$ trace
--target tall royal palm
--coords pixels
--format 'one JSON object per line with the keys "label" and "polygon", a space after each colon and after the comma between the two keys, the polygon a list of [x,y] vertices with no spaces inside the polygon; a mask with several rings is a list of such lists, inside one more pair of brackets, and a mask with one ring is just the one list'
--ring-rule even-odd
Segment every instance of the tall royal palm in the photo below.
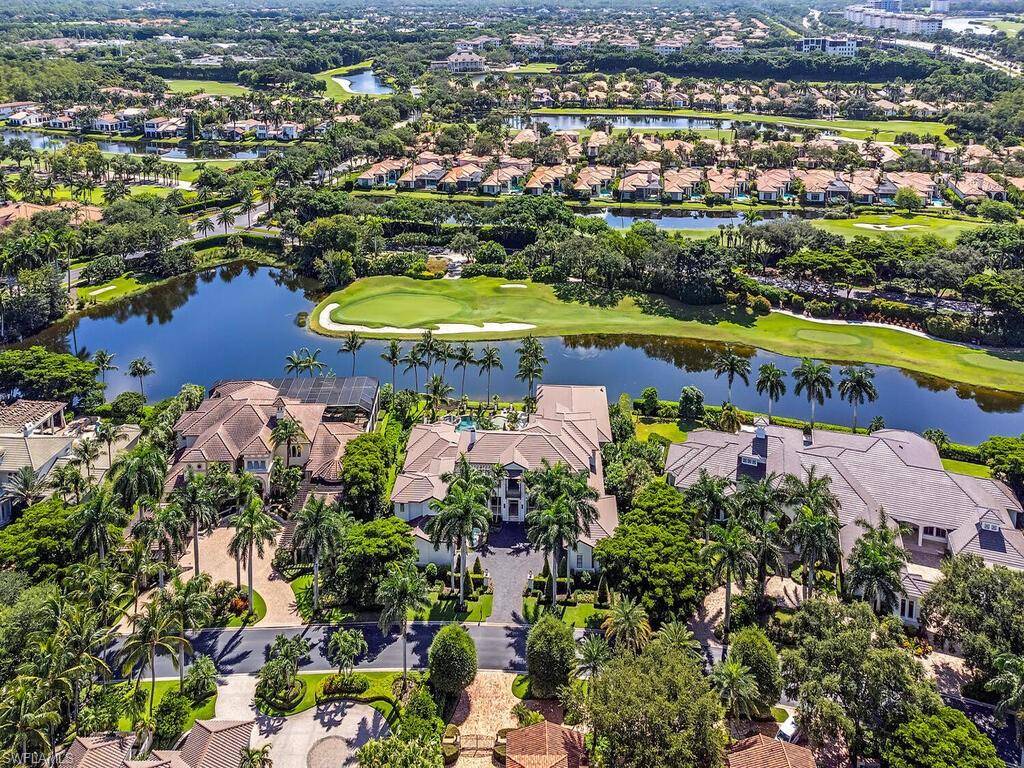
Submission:
{"label": "tall royal palm", "polygon": [[452,354],[452,359],[454,363],[454,370],[462,370],[460,393],[460,398],[465,397],[465,384],[466,374],[470,366],[474,365],[476,361],[472,348],[467,342],[463,342],[455,347]]}
{"label": "tall royal palm", "polygon": [[541,342],[531,335],[522,340],[516,349],[519,358],[516,379],[527,384],[527,396],[532,398],[535,394],[535,383],[543,377],[544,366],[548,363]]}
{"label": "tall royal palm", "polygon": [[356,360],[357,354],[367,342],[355,331],[353,330],[348,332],[343,341],[339,352],[351,355],[352,362],[351,375],[355,376]]}
{"label": "tall royal palm", "polygon": [[113,487],[127,509],[134,507],[140,498],[147,497],[156,499],[161,497],[167,472],[167,458],[164,452],[150,440],[143,440],[132,449],[119,457],[112,470]]}
{"label": "tall royal palm", "polygon": [[400,360],[404,365],[403,373],[413,372],[414,376],[414,388],[417,393],[419,391],[418,378],[419,369],[426,366],[425,359],[421,348],[417,343],[410,347],[408,351]]}
{"label": "tall royal palm", "polygon": [[503,365],[499,349],[493,346],[488,345],[483,347],[480,357],[477,362],[480,372],[486,375],[486,393],[487,403],[490,403],[491,389],[491,374],[494,369],[503,370]]}
{"label": "tall royal palm", "polygon": [[426,531],[431,538],[432,544],[437,547],[443,544],[453,549],[457,546],[460,550],[459,559],[460,583],[460,603],[464,605],[466,601],[466,579],[469,542],[476,531],[485,532],[489,526],[490,516],[487,502],[493,484],[485,487],[483,483],[451,484],[444,499],[431,501],[431,509],[435,513],[427,522]]}
{"label": "tall royal palm", "polygon": [[724,352],[715,359],[713,368],[716,379],[723,375],[727,377],[728,393],[728,402],[732,402],[732,390],[734,381],[738,376],[745,384],[749,385],[749,376],[751,368],[749,360],[736,354],[731,346],[727,346]]}
{"label": "tall royal palm", "polygon": [[787,539],[799,555],[804,570],[803,589],[805,598],[813,598],[816,570],[819,563],[826,567],[838,561],[840,553],[840,543],[839,539],[840,525],[838,518],[830,512],[816,509],[810,506],[805,505],[798,508],[786,532]]}
{"label": "tall royal palm", "polygon": [[134,678],[137,670],[136,688],[138,686],[146,668],[150,671],[151,684],[149,702],[149,714],[152,718],[155,694],[156,680],[155,658],[158,652],[163,651],[171,654],[172,662],[176,667],[179,661],[173,654],[179,644],[184,643],[187,650],[190,650],[190,643],[177,630],[176,621],[160,600],[153,600],[144,606],[142,613],[137,619],[134,630],[126,639],[121,651],[122,662],[125,673]]}
{"label": "tall royal palm", "polygon": [[163,590],[157,599],[161,601],[165,610],[170,614],[175,624],[175,631],[179,635],[178,646],[179,691],[183,691],[186,660],[185,657],[187,644],[186,633],[201,628],[209,621],[212,614],[211,586],[212,580],[208,574],[199,574],[184,583],[178,576],[173,580],[170,590]]}
{"label": "tall royal palm", "polygon": [[436,416],[438,410],[441,406],[451,395],[453,391],[453,387],[445,382],[443,378],[440,374],[433,374],[430,378],[426,385],[426,395],[428,399],[431,414]]}
{"label": "tall royal palm", "polygon": [[128,372],[131,377],[139,379],[140,389],[140,393],[145,399],[144,380],[145,378],[154,374],[155,370],[152,364],[144,357],[132,360],[129,365]]}
{"label": "tall royal palm", "polygon": [[781,547],[781,522],[788,496],[778,475],[770,474],[758,482],[744,476],[737,485],[736,506],[739,521],[750,538],[752,551],[757,563],[755,580],[758,594],[764,595],[770,574],[782,571],[784,565]]}
{"label": "tall royal palm", "polygon": [[394,391],[396,387],[396,373],[398,365],[402,362],[402,347],[398,340],[392,339],[380,356],[382,360],[390,366],[392,378],[392,390]]}
{"label": "tall royal palm", "polygon": [[699,472],[697,481],[685,492],[686,499],[696,510],[703,529],[705,542],[708,538],[708,530],[709,526],[725,520],[730,507],[728,492],[731,486],[731,481],[727,478],[710,474],[707,470],[702,468]]}
{"label": "tall royal palm", "polygon": [[204,475],[187,470],[184,483],[172,492],[171,500],[179,505],[191,530],[193,547],[194,573],[198,576],[201,572],[199,540],[201,532],[211,529],[218,523],[218,513],[211,490]]}
{"label": "tall royal palm", "polygon": [[403,691],[407,684],[407,642],[409,615],[424,609],[429,605],[429,590],[424,576],[419,572],[414,563],[407,561],[400,564],[394,564],[379,585],[376,597],[381,607],[378,623],[380,630],[386,633],[396,624],[400,627],[403,646]]}
{"label": "tall royal palm", "polygon": [[786,394],[787,388],[785,381],[787,374],[783,370],[773,363],[767,363],[759,366],[756,387],[757,394],[768,397],[768,416],[770,424],[772,416],[773,403],[779,400]]}
{"label": "tall royal palm", "polygon": [[116,355],[100,348],[93,355],[93,362],[101,376],[101,382],[105,384],[105,375],[107,371],[117,370],[117,366],[113,362]]}
{"label": "tall royal palm", "polygon": [[[159,586],[163,587],[166,569],[181,546],[188,528],[188,520],[180,505],[173,502],[166,505],[156,507],[147,514],[141,515],[137,524],[133,529],[133,533],[148,546],[157,546],[161,557],[157,573]],[[147,500],[142,500],[139,504],[141,508]]]}
{"label": "tall royal palm", "polygon": [[247,580],[248,610],[251,615],[254,609],[253,587],[254,569],[254,559],[258,556],[263,559],[268,545],[273,544],[280,526],[265,510],[261,499],[254,495],[232,518],[234,533],[229,543],[229,552],[237,558],[244,557],[247,567]]}
{"label": "tall royal palm", "polygon": [[281,445],[285,445],[285,455],[284,462],[286,466],[291,462],[291,449],[293,442],[305,436],[299,423],[295,420],[291,418],[282,418],[277,421],[271,431],[271,442],[276,451]]}
{"label": "tall royal palm", "polygon": [[319,609],[320,595],[320,564],[323,556],[338,546],[345,529],[351,520],[347,513],[339,505],[329,504],[321,497],[311,496],[297,515],[293,539],[293,547],[299,551],[306,552],[313,562],[313,601],[312,606],[315,613]]}
{"label": "tall royal palm", "polygon": [[830,398],[832,394],[833,382],[830,366],[825,363],[814,361],[808,358],[803,358],[800,364],[793,372],[793,377],[796,383],[795,390],[796,395],[805,394],[810,404],[811,412],[810,424],[813,430],[815,423],[815,406],[824,404],[826,398]]}
{"label": "tall royal palm", "polygon": [[127,433],[124,427],[111,421],[102,421],[97,425],[95,430],[96,438],[99,442],[105,445],[108,458],[108,468],[113,465],[112,450],[114,445],[125,437]]}
{"label": "tall royal palm", "polygon": [[728,645],[730,631],[732,583],[736,581],[742,582],[756,569],[757,565],[751,546],[750,538],[745,531],[738,523],[734,522],[726,527],[714,525],[711,532],[711,540],[705,546],[703,551],[711,566],[713,578],[718,582],[725,582],[725,603],[723,623],[723,645]]}
{"label": "tall royal palm", "polygon": [[105,555],[114,538],[111,528],[124,522],[124,513],[117,498],[108,486],[104,485],[95,488],[86,498],[75,515],[74,520],[76,529],[74,539],[76,544],[91,553],[96,553],[101,563],[105,559]]}
{"label": "tall royal palm", "polygon": [[97,439],[90,437],[83,437],[74,443],[72,450],[72,455],[78,463],[84,465],[86,470],[85,475],[87,481],[91,481],[92,469],[94,462],[98,459],[100,454],[99,443]]}
{"label": "tall royal palm", "polygon": [[846,366],[841,369],[841,379],[838,386],[838,390],[842,398],[851,404],[853,415],[852,424],[854,433],[857,433],[857,421],[858,407],[868,402],[873,402],[878,399],[879,393],[873,380],[875,375],[874,370],[862,365]]}

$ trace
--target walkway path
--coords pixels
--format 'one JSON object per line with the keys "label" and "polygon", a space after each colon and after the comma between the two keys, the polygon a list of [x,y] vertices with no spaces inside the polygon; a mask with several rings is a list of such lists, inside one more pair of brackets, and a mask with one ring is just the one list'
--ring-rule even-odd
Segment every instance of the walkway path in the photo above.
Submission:
{"label": "walkway path", "polygon": [[493,607],[489,622],[507,624],[526,624],[522,615],[523,595],[530,573],[539,574],[543,568],[543,555],[528,545],[523,524],[503,523],[500,530],[490,532],[486,545],[480,552],[484,569],[490,574],[494,592]]}

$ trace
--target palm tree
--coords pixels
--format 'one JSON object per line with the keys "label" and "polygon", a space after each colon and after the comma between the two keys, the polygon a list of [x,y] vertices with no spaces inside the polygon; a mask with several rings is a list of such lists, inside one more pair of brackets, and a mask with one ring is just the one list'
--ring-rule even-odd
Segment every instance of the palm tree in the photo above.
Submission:
{"label": "palm tree", "polygon": [[607,640],[632,653],[640,653],[652,637],[652,632],[646,611],[641,604],[626,596],[622,596],[614,601],[602,625]]}
{"label": "palm tree", "polygon": [[491,373],[493,369],[503,370],[503,366],[500,353],[497,347],[487,345],[482,348],[480,359],[476,362],[481,373],[486,373],[487,378],[486,397],[487,402],[490,402],[490,397]]}
{"label": "palm tree", "polygon": [[122,501],[126,509],[131,509],[142,497],[161,498],[167,473],[167,456],[152,440],[143,440],[131,450],[121,455],[111,471],[114,489]]}
{"label": "palm tree", "polygon": [[37,503],[45,497],[45,481],[39,478],[34,469],[28,465],[17,470],[3,488],[4,497],[11,500],[14,505],[28,507]]}
{"label": "palm tree", "polygon": [[144,384],[145,378],[154,374],[155,370],[150,362],[144,357],[132,360],[129,365],[128,372],[131,377],[139,379],[140,387],[140,392],[145,399]]}
{"label": "palm tree", "polygon": [[239,763],[239,768],[273,768],[273,763],[270,753],[272,744],[266,744],[261,747],[257,748],[242,747]]}
{"label": "palm tree", "polygon": [[194,565],[194,571],[197,577],[201,573],[199,540],[200,532],[214,527],[218,520],[218,513],[211,490],[204,476],[187,469],[183,484],[172,492],[171,499],[179,505],[192,532]]}
{"label": "palm tree", "polygon": [[773,363],[767,363],[760,366],[758,370],[758,377],[756,383],[756,390],[759,395],[768,396],[768,419],[771,424],[773,403],[785,395],[787,390],[785,381],[786,373]]}
{"label": "palm tree", "polygon": [[728,478],[712,475],[707,470],[702,468],[699,472],[698,479],[685,493],[687,501],[695,508],[701,521],[706,543],[708,539],[708,527],[717,522],[725,520],[730,506],[728,492],[731,482]]}
{"label": "palm tree", "polygon": [[419,392],[418,379],[418,372],[420,367],[426,367],[426,365],[420,345],[414,344],[409,349],[407,353],[402,357],[400,362],[405,363],[404,373],[408,373],[411,370],[414,374],[414,385],[415,391]]}
{"label": "palm tree", "polygon": [[76,461],[85,465],[86,471],[86,480],[91,479],[91,470],[92,464],[99,456],[99,440],[89,437],[84,437],[74,443],[72,450],[72,454]]}
{"label": "palm tree", "polygon": [[428,377],[431,374],[432,364],[435,358],[435,354],[437,351],[437,343],[434,338],[432,331],[428,329],[422,332],[420,341],[413,345],[419,348],[420,353],[424,361],[424,365]]}
{"label": "palm tree", "polygon": [[425,578],[410,560],[400,564],[394,564],[379,585],[377,592],[377,601],[381,606],[378,625],[382,632],[389,632],[392,626],[398,625],[401,630],[403,649],[403,691],[407,684],[407,640],[409,615],[429,607],[429,591]]}
{"label": "palm tree", "polygon": [[131,580],[131,591],[134,607],[132,618],[133,626],[135,621],[135,616],[138,612],[138,603],[143,583],[158,571],[159,567],[152,559],[150,547],[145,541],[133,540],[125,556],[124,568]]}
{"label": "palm tree", "polygon": [[320,565],[323,554],[333,550],[337,547],[350,520],[349,516],[337,505],[329,504],[321,497],[311,495],[296,517],[296,524],[293,536],[293,548],[309,553],[313,562],[313,609],[315,613],[319,609],[320,587]]}
{"label": "palm tree", "polygon": [[286,356],[285,373],[294,373],[296,376],[303,372],[308,372],[311,377],[316,373],[322,373],[326,367],[324,363],[318,359],[321,352],[320,348],[310,353],[309,347],[304,347]]}
{"label": "palm tree", "polygon": [[756,711],[760,696],[756,679],[750,669],[739,661],[728,656],[711,671],[711,683],[719,692],[721,701],[730,721],[728,736],[731,744],[733,731],[740,716],[751,718]]}
{"label": "palm tree", "polygon": [[108,468],[113,466],[112,453],[112,446],[125,437],[126,431],[124,427],[111,421],[101,421],[96,427],[95,433],[98,440],[102,443],[106,445],[108,456]]}
{"label": "palm tree", "polygon": [[211,577],[207,574],[198,574],[193,578],[184,583],[178,576],[174,578],[170,591],[162,590],[158,597],[175,622],[177,631],[180,636],[178,646],[179,691],[183,691],[185,668],[185,649],[188,642],[185,636],[186,632],[200,628],[208,622],[212,613],[211,586]]}
{"label": "palm tree", "polygon": [[469,484],[456,483],[450,486],[444,499],[431,501],[430,507],[435,514],[427,521],[426,530],[435,548],[443,544],[453,550],[457,545],[460,549],[459,563],[460,577],[460,605],[466,605],[466,580],[468,553],[468,544],[476,531],[484,532],[489,528],[490,515],[487,503],[493,485],[482,482]]}
{"label": "palm tree", "polygon": [[[158,650],[173,654],[176,646],[180,648],[182,643],[189,652],[191,647],[187,639],[177,632],[176,621],[160,600],[154,600],[144,606],[142,614],[138,617],[134,630],[126,639],[121,651],[124,672],[132,677],[137,667],[139,676],[136,684],[137,688],[147,664],[151,674],[151,687],[149,701],[149,714],[152,718],[155,693],[156,678],[155,659]],[[172,654],[172,662],[176,667],[179,661]]]}
{"label": "palm tree", "polygon": [[607,664],[614,658],[614,654],[606,638],[598,634],[591,633],[586,635],[577,642],[577,653],[576,674],[583,679],[592,679],[598,676]]}
{"label": "palm tree", "polygon": [[787,539],[799,554],[805,573],[803,590],[805,598],[813,597],[816,567],[819,562],[826,566],[838,560],[840,549],[839,535],[840,527],[838,518],[832,513],[819,511],[807,504],[798,508],[786,532]]}
{"label": "palm tree", "polygon": [[727,377],[728,391],[728,402],[732,402],[732,389],[735,377],[739,377],[745,384],[749,385],[750,361],[736,354],[731,345],[726,347],[725,351],[714,360],[713,368],[716,379],[723,375]]}
{"label": "palm tree", "polygon": [[460,398],[465,397],[465,379],[468,368],[476,362],[472,348],[466,341],[455,347],[451,359],[454,361],[454,370],[462,369],[461,385],[460,392]]}
{"label": "palm tree", "polygon": [[742,427],[742,418],[740,413],[736,406],[730,402],[725,402],[722,406],[717,418],[716,428],[721,431],[733,434],[737,433]]}
{"label": "palm tree", "polygon": [[352,358],[352,375],[355,376],[356,356],[359,351],[365,344],[365,340],[361,338],[357,332],[352,329],[346,336],[339,351],[343,353],[351,354]]}
{"label": "palm tree", "polygon": [[998,693],[1000,697],[996,712],[1001,718],[1013,713],[1016,725],[1016,740],[1020,751],[1018,766],[1024,766],[1024,656],[1004,653],[996,657],[994,664],[998,674],[985,685],[987,689]]}
{"label": "palm tree", "polygon": [[726,592],[723,625],[723,645],[728,647],[731,615],[731,597],[733,580],[743,582],[757,567],[749,537],[744,529],[734,521],[726,527],[715,525],[711,530],[711,540],[705,546],[703,552],[710,564],[713,578],[718,582],[724,582]]}
{"label": "palm tree", "polygon": [[402,361],[402,352],[401,345],[398,340],[392,339],[385,350],[380,356],[382,360],[388,364],[391,368],[392,374],[392,391],[395,391],[396,385],[396,373],[397,367]]}
{"label": "palm tree", "polygon": [[285,457],[285,462],[286,466],[290,463],[291,457],[291,447],[294,440],[305,436],[300,424],[294,419],[285,417],[278,420],[277,421],[271,431],[271,441],[275,451],[283,444],[286,446]]}
{"label": "palm tree", "polygon": [[428,400],[431,414],[436,417],[437,412],[441,405],[450,397],[454,390],[452,386],[446,383],[440,374],[433,374],[430,378],[426,385],[426,393]]}
{"label": "palm tree", "polygon": [[214,230],[216,225],[214,223],[209,217],[201,217],[196,223],[195,229],[200,235],[204,237],[208,235]]}
{"label": "palm tree", "polygon": [[248,613],[253,614],[253,580],[254,560],[256,555],[263,559],[267,546],[274,543],[280,526],[265,510],[261,499],[257,496],[252,496],[245,505],[231,518],[235,531],[229,543],[229,552],[237,558],[244,557],[247,565],[248,589]]}
{"label": "palm tree", "polygon": [[99,349],[93,355],[92,360],[101,376],[101,380],[105,385],[105,375],[107,371],[117,370],[117,366],[112,363],[116,355],[105,350]]}
{"label": "palm tree", "polygon": [[80,503],[81,492],[87,484],[76,463],[68,462],[55,467],[49,478],[49,484],[61,497],[64,501],[68,501],[69,496],[73,495],[75,505]]}
{"label": "palm tree", "polygon": [[[179,504],[172,503],[155,508],[149,516],[143,516],[133,529],[134,533],[149,546],[156,544],[162,555],[158,570],[159,587],[163,587],[166,564],[170,562],[175,552],[180,549],[188,524],[187,517]],[[142,506],[141,499],[138,506]]]}
{"label": "palm tree", "polygon": [[223,226],[225,236],[227,234],[229,226],[233,226],[235,219],[235,215],[230,209],[224,208],[216,215],[216,222]]}
{"label": "palm tree", "polygon": [[357,628],[351,629],[345,629],[339,628],[333,632],[328,643],[328,656],[332,658],[339,667],[339,674],[350,673],[357,658],[368,652],[368,645],[362,630]]}
{"label": "palm tree", "polygon": [[663,624],[654,636],[655,641],[664,647],[669,648],[693,659],[703,659],[703,649],[693,632],[685,622],[674,617],[669,621]]}
{"label": "palm tree", "polygon": [[788,495],[777,475],[773,473],[758,481],[745,477],[740,480],[735,498],[739,521],[750,537],[753,553],[757,563],[756,580],[757,594],[764,595],[769,574],[782,571],[784,565],[781,547],[781,532],[780,521],[783,517]]}
{"label": "palm tree", "polygon": [[826,398],[831,397],[833,384],[830,368],[827,364],[814,361],[808,358],[803,358],[800,364],[793,372],[793,377],[796,382],[795,391],[797,395],[805,392],[811,407],[811,428],[813,429],[815,422],[815,404],[823,405]]}
{"label": "palm tree", "polygon": [[841,370],[842,377],[838,386],[839,392],[843,399],[851,404],[853,411],[853,433],[857,433],[857,408],[867,402],[873,402],[878,399],[879,394],[873,380],[875,375],[874,370],[862,365],[854,366],[844,366]]}
{"label": "palm tree", "polygon": [[548,362],[541,343],[531,335],[522,340],[516,350],[520,358],[516,375],[516,379],[528,384],[527,396],[532,398],[534,394],[534,383],[542,377],[544,367]]}
{"label": "palm tree", "polygon": [[902,573],[907,560],[906,550],[897,542],[902,532],[898,525],[891,525],[885,510],[880,508],[878,524],[859,518],[856,524],[865,531],[854,545],[849,560],[849,589],[851,593],[859,595],[881,613],[891,613],[905,594],[902,582]]}
{"label": "palm tree", "polygon": [[97,487],[88,495],[75,516],[75,533],[74,540],[76,545],[84,547],[87,552],[95,552],[102,564],[107,548],[114,539],[110,527],[123,522],[124,514],[115,495],[107,485]]}

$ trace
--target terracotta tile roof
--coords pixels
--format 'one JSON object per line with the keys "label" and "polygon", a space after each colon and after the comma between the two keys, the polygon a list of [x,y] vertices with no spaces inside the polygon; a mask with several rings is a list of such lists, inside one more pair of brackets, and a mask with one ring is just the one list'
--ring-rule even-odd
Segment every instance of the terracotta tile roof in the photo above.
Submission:
{"label": "terracotta tile roof", "polygon": [[180,754],[185,763],[191,768],[237,768],[240,762],[241,750],[249,746],[254,721],[206,720],[197,720],[183,745]]}
{"label": "terracotta tile roof", "polygon": [[37,423],[61,412],[66,407],[66,403],[58,401],[48,401],[19,399],[10,404],[0,405],[0,432],[7,432],[12,431],[20,433],[26,423]]}
{"label": "terracotta tile roof", "polygon": [[125,733],[110,733],[88,736],[77,736],[66,751],[58,768],[110,768],[120,765],[129,754],[135,742],[135,734]]}
{"label": "terracotta tile roof", "polygon": [[583,735],[579,732],[545,721],[533,725],[511,731],[507,734],[506,759],[506,768],[579,768],[587,764]]}
{"label": "terracotta tile roof", "polygon": [[727,756],[727,768],[817,768],[813,754],[805,747],[769,738],[759,734],[734,744]]}

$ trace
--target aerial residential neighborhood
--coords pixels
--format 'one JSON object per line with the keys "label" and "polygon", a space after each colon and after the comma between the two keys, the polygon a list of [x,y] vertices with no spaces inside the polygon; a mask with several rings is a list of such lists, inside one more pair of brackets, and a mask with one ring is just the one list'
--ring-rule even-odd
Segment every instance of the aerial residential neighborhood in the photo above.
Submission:
{"label": "aerial residential neighborhood", "polygon": [[920,0],[504,4],[305,2],[299,4],[9,0],[0,34],[0,764],[36,768],[1024,768],[1024,8],[1009,0]]}

